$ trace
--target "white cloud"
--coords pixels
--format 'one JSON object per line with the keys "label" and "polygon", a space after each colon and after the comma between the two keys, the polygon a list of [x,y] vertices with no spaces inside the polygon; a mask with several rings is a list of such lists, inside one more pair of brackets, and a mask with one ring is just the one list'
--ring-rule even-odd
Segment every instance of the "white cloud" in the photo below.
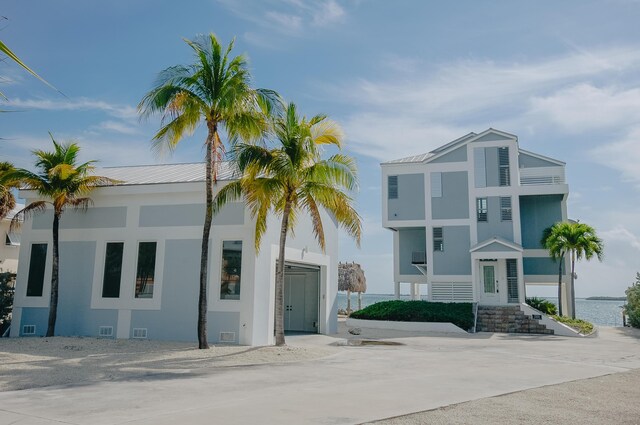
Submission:
{"label": "white cloud", "polygon": [[11,99],[8,105],[20,108],[48,110],[52,111],[59,110],[98,110],[103,111],[112,116],[123,119],[132,119],[137,118],[137,109],[129,105],[121,105],[111,104],[103,101],[86,98],[65,99],[61,100],[39,99],[17,99]]}
{"label": "white cloud", "polygon": [[294,0],[276,0],[267,2],[257,1],[247,1],[239,2],[231,0],[217,0],[235,15],[242,19],[249,21],[261,28],[270,32],[258,34],[255,30],[244,34],[246,41],[265,47],[276,47],[278,43],[265,43],[265,38],[271,38],[274,32],[282,35],[293,36],[301,36],[308,33],[310,28],[323,28],[343,22],[347,15],[345,9],[335,0],[318,0],[314,1]]}
{"label": "white cloud", "polygon": [[613,143],[604,144],[589,151],[589,155],[593,161],[598,162],[604,165],[617,170],[626,178],[640,184],[640,125],[635,126],[627,129],[627,134],[620,140]]}
{"label": "white cloud", "polygon": [[[379,79],[360,79],[322,88],[323,94],[352,105],[357,112],[346,116],[343,120],[351,148],[359,153],[381,160],[424,152],[463,135],[469,131],[481,131],[491,126],[503,128],[508,131],[518,129],[533,133],[536,127],[552,124],[561,125],[562,129],[588,128],[619,125],[638,118],[640,90],[615,88],[612,84],[600,89],[586,81],[610,78],[625,74],[631,74],[640,67],[640,49],[633,47],[615,47],[588,51],[575,51],[564,56],[529,62],[498,62],[483,60],[470,60],[447,63],[430,72],[412,73],[399,78]],[[388,68],[387,57],[381,66]]]}
{"label": "white cloud", "polygon": [[542,119],[554,123],[568,133],[580,133],[597,129],[608,128],[640,120],[640,89],[636,88],[628,89],[622,89],[614,87],[604,87],[600,88],[588,83],[583,83],[561,90],[547,97],[534,97],[531,102],[530,118]]}
{"label": "white cloud", "polygon": [[112,132],[129,135],[139,134],[141,129],[135,126],[116,121],[107,120],[102,122],[93,128],[99,130],[105,130],[109,132]]}

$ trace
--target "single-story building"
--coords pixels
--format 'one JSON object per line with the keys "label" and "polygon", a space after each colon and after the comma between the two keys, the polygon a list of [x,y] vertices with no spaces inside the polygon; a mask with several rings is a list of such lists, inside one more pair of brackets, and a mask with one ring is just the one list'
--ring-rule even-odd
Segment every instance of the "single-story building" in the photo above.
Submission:
{"label": "single-story building", "polygon": [[[197,313],[202,230],[205,210],[205,167],[203,163],[116,167],[97,169],[96,174],[119,180],[120,184],[97,188],[90,194],[94,204],[85,211],[66,209],[60,223],[60,282],[56,335],[70,335],[190,341],[197,341]],[[210,240],[208,279],[208,340],[214,343],[236,343],[244,345],[268,345],[274,342],[275,275],[280,227],[279,217],[271,216],[258,253],[254,246],[254,221],[242,202],[229,204],[214,218]],[[322,216],[326,241],[326,252],[322,252],[313,235],[310,217],[299,216],[295,233],[288,238],[286,250],[285,308],[285,330],[291,332],[335,333],[337,329],[338,249],[337,223],[324,210]],[[49,310],[52,251],[52,211],[48,210],[23,223],[11,336],[45,335]],[[221,163],[216,191],[234,178],[234,170],[229,163]],[[29,203],[39,199],[34,191],[22,190],[19,195]]]}

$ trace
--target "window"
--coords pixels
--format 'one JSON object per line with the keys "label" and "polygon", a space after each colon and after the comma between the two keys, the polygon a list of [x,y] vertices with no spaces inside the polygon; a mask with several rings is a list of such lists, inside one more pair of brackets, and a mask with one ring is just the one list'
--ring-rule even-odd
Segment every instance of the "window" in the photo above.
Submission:
{"label": "window", "polygon": [[157,242],[139,242],[138,255],[135,289],[135,298],[152,298],[153,294],[156,257]]}
{"label": "window", "polygon": [[31,248],[26,296],[39,297],[43,295],[43,289],[47,252],[47,243],[33,243]]}
{"label": "window", "polygon": [[240,300],[240,297],[242,247],[242,241],[223,241],[222,252],[221,280],[220,299]]}
{"label": "window", "polygon": [[434,227],[433,230],[433,246],[434,252],[437,251],[444,251],[443,236],[443,228],[441,227]]}
{"label": "window", "polygon": [[397,199],[398,197],[398,176],[388,176],[388,199]]}
{"label": "window", "polygon": [[499,186],[510,186],[509,156],[509,147],[502,147],[498,148],[499,170]]}
{"label": "window", "polygon": [[500,197],[501,220],[504,221],[511,221],[512,219],[512,210],[511,197]]}
{"label": "window", "polygon": [[5,245],[10,246],[20,246],[20,243],[21,239],[20,234],[12,232],[8,232],[6,235],[5,241]]}
{"label": "window", "polygon": [[487,222],[487,214],[488,210],[487,203],[487,198],[478,198],[476,199],[477,209],[477,221],[480,222]]}
{"label": "window", "polygon": [[105,262],[104,269],[102,295],[103,298],[118,298],[120,294],[121,274],[124,242],[109,242],[106,246]]}

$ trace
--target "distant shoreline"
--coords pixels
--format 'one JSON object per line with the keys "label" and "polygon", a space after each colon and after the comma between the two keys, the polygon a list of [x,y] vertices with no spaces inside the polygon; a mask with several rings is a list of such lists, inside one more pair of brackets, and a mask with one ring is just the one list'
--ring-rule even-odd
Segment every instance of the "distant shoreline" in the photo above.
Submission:
{"label": "distant shoreline", "polygon": [[599,296],[595,296],[591,297],[588,297],[584,299],[589,300],[609,301],[626,301],[626,297],[617,297]]}

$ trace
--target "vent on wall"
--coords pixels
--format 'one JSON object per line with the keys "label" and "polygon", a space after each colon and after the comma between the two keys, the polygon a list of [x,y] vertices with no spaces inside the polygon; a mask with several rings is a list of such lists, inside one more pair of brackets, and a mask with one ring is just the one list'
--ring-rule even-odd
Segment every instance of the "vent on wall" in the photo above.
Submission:
{"label": "vent on wall", "polygon": [[36,331],[36,326],[34,325],[23,325],[22,332],[23,335],[35,335]]}
{"label": "vent on wall", "polygon": [[133,338],[143,339],[147,338],[147,328],[133,328]]}
{"label": "vent on wall", "polygon": [[235,332],[220,332],[219,341],[222,342],[235,342],[236,339],[235,334],[236,336]]}
{"label": "vent on wall", "polygon": [[113,326],[100,326],[99,328],[99,332],[98,336],[101,337],[112,337],[113,335]]}

